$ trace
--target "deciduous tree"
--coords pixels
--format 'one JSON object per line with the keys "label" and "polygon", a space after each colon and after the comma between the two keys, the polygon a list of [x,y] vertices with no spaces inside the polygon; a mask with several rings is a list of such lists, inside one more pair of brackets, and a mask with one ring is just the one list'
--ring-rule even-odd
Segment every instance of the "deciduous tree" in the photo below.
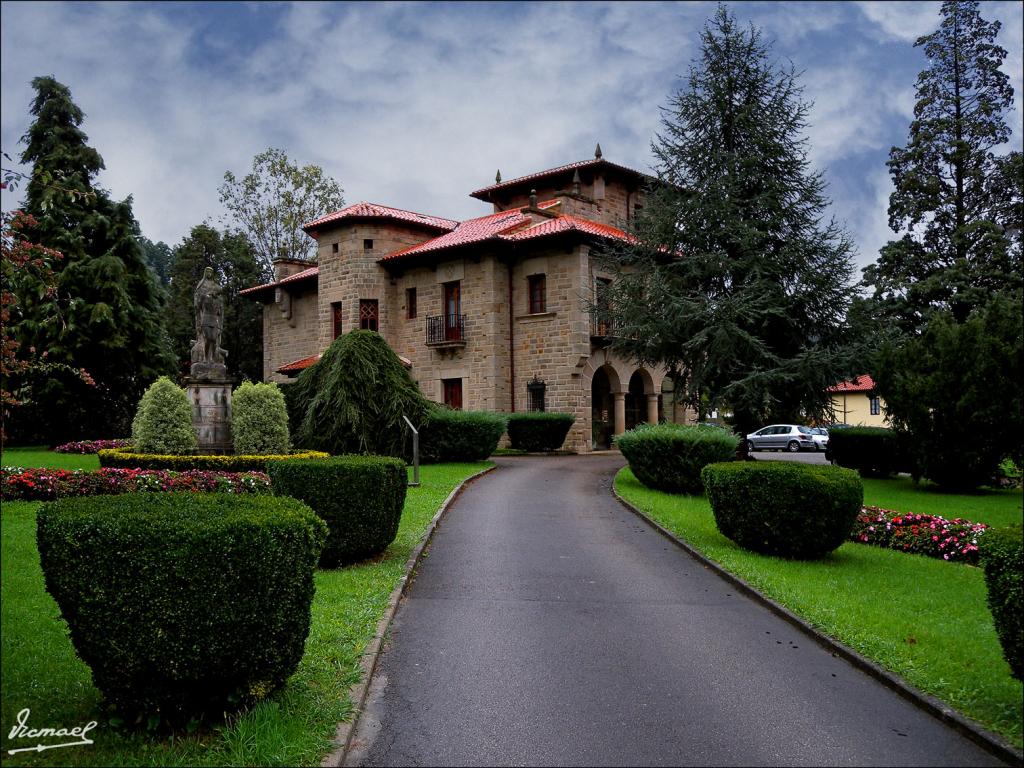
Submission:
{"label": "deciduous tree", "polygon": [[315,256],[315,242],[301,229],[302,225],[344,205],[341,187],[318,166],[312,164],[300,167],[290,161],[283,150],[271,148],[255,156],[250,173],[239,179],[229,170],[224,175],[224,182],[219,189],[221,201],[231,216],[229,223],[246,234],[263,269],[269,272],[273,260],[279,258],[312,260]]}

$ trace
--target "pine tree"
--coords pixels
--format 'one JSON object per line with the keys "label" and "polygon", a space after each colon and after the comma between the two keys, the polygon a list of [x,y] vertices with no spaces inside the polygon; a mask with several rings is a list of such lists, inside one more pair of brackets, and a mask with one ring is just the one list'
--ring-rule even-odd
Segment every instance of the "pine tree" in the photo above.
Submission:
{"label": "pine tree", "polygon": [[168,286],[170,281],[170,271],[173,260],[172,248],[162,241],[154,242],[145,237],[140,235],[138,239],[144,260],[156,276],[162,288]]}
{"label": "pine tree", "polygon": [[224,309],[224,326],[221,344],[229,353],[228,369],[238,383],[245,379],[262,381],[262,309],[260,304],[239,297],[239,290],[265,281],[270,277],[260,270],[246,237],[239,233],[221,233],[206,223],[193,227],[188,237],[173,249],[169,278],[169,294],[165,313],[173,351],[181,374],[187,374],[191,359],[190,351],[195,335],[195,316],[193,293],[206,267],[212,267],[223,287]]}
{"label": "pine tree", "polygon": [[32,177],[27,186],[24,210],[36,219],[30,238],[62,253],[64,258],[55,264],[57,298],[61,308],[59,324],[43,306],[43,294],[28,279],[17,286],[20,315],[13,331],[22,346],[45,351],[49,361],[87,370],[96,382],[93,387],[74,377],[51,376],[31,383],[34,405],[18,413],[15,433],[40,439],[96,438],[127,434],[137,402],[146,386],[171,365],[155,280],[142,258],[130,199],[113,202],[106,191],[92,185],[95,175],[105,166],[98,152],[89,146],[80,126],[85,115],[72,101],[69,89],[50,76],[33,79],[36,96],[30,109],[35,119],[22,141],[26,146],[20,160],[32,166]]}
{"label": "pine tree", "polygon": [[995,291],[1018,289],[1021,285],[1020,208],[1022,179],[1019,152],[1001,158],[992,151],[1010,138],[1006,115],[1013,105],[1013,90],[1000,67],[1007,52],[995,43],[1001,23],[985,21],[979,14],[979,2],[951,0],[942,4],[940,29],[915,41],[929,61],[917,78],[915,112],[906,147],[892,147],[888,164],[895,188],[889,204],[889,225],[901,238],[884,245],[877,263],[865,269],[864,284],[874,290],[873,298],[879,314],[911,334],[920,330],[933,312],[947,310],[961,323]]}
{"label": "pine tree", "polygon": [[663,110],[662,131],[653,144],[659,179],[635,228],[636,243],[613,250],[605,259],[617,277],[594,309],[606,315],[615,331],[614,349],[644,364],[665,364],[677,380],[677,390],[702,416],[712,409],[731,408],[735,425],[744,433],[773,420],[792,420],[807,416],[826,418],[829,405],[826,388],[848,372],[843,319],[850,301],[851,241],[835,222],[820,223],[827,204],[822,177],[809,169],[804,131],[808,111],[792,68],[781,69],[770,61],[770,47],[756,28],[742,29],[722,6],[703,29],[701,51],[685,85]]}

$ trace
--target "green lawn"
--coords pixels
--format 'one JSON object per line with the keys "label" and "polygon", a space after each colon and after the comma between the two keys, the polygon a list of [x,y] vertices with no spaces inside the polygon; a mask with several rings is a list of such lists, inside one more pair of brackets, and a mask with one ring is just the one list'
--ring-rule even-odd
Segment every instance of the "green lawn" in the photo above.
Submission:
{"label": "green lawn", "polygon": [[932,483],[924,481],[917,485],[907,476],[890,479],[863,479],[865,504],[877,506],[901,512],[940,515],[948,519],[962,517],[972,522],[985,523],[997,527],[1022,522],[1022,489],[1006,490],[994,490],[984,489],[972,494],[952,494],[941,491]]}
{"label": "green lawn", "polygon": [[26,468],[41,467],[73,470],[77,469],[94,470],[101,468],[96,454],[66,454],[53,452],[44,447],[5,448],[0,455],[0,466],[16,466]]}
{"label": "green lawn", "polygon": [[[32,712],[30,724],[36,727],[73,727],[95,719],[101,724],[89,735],[97,742],[92,746],[4,756],[4,765],[318,765],[331,746],[337,723],[351,716],[352,705],[347,696],[348,687],[360,679],[359,656],[369,642],[407,560],[440,505],[458,483],[491,463],[421,466],[421,486],[409,490],[397,538],[382,558],[339,570],[317,572],[312,626],[300,668],[280,693],[226,724],[199,734],[161,737],[115,729],[100,707],[100,695],[92,685],[88,668],[76,657],[55,603],[45,591],[35,543],[35,516],[39,503],[5,502],[0,520],[2,531],[2,603],[0,609],[2,688],[0,719],[6,728],[15,722],[16,713],[27,706]],[[10,455],[29,456],[29,451],[10,451]]]}
{"label": "green lawn", "polygon": [[[988,611],[982,570],[975,567],[853,543],[846,544],[821,561],[805,562],[762,556],[743,550],[718,532],[707,498],[662,493],[640,485],[627,466],[614,481],[619,493],[651,518],[766,595],[806,619],[812,625],[900,675],[916,688],[939,698],[1017,746],[1022,746],[1022,684],[1011,677]],[[945,515],[969,517],[980,522],[1021,520],[1020,492],[978,496],[941,495]],[[917,492],[897,481],[865,481],[866,502],[902,511],[936,511],[919,505],[919,500],[940,498],[929,492]]]}

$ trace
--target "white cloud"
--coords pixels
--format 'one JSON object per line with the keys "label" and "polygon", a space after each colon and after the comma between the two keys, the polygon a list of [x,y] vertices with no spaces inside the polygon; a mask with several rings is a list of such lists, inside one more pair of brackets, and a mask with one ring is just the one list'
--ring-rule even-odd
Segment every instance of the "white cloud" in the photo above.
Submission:
{"label": "white cloud", "polygon": [[863,14],[876,26],[876,30],[884,37],[913,43],[918,37],[928,34],[938,27],[940,3],[915,0],[900,2],[886,0],[882,1],[857,2],[857,5]]}

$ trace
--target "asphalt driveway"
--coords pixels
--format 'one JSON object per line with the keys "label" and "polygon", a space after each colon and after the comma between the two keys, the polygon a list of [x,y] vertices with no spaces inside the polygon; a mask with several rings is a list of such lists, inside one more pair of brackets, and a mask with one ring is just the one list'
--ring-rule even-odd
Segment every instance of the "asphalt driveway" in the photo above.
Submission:
{"label": "asphalt driveway", "polygon": [[623,508],[609,493],[611,478],[624,461],[618,455],[593,457],[511,457],[499,460],[499,469],[470,486],[447,513],[395,619],[349,759],[351,765],[1000,765],[998,760],[852,666],[835,657],[763,607],[746,598]]}

